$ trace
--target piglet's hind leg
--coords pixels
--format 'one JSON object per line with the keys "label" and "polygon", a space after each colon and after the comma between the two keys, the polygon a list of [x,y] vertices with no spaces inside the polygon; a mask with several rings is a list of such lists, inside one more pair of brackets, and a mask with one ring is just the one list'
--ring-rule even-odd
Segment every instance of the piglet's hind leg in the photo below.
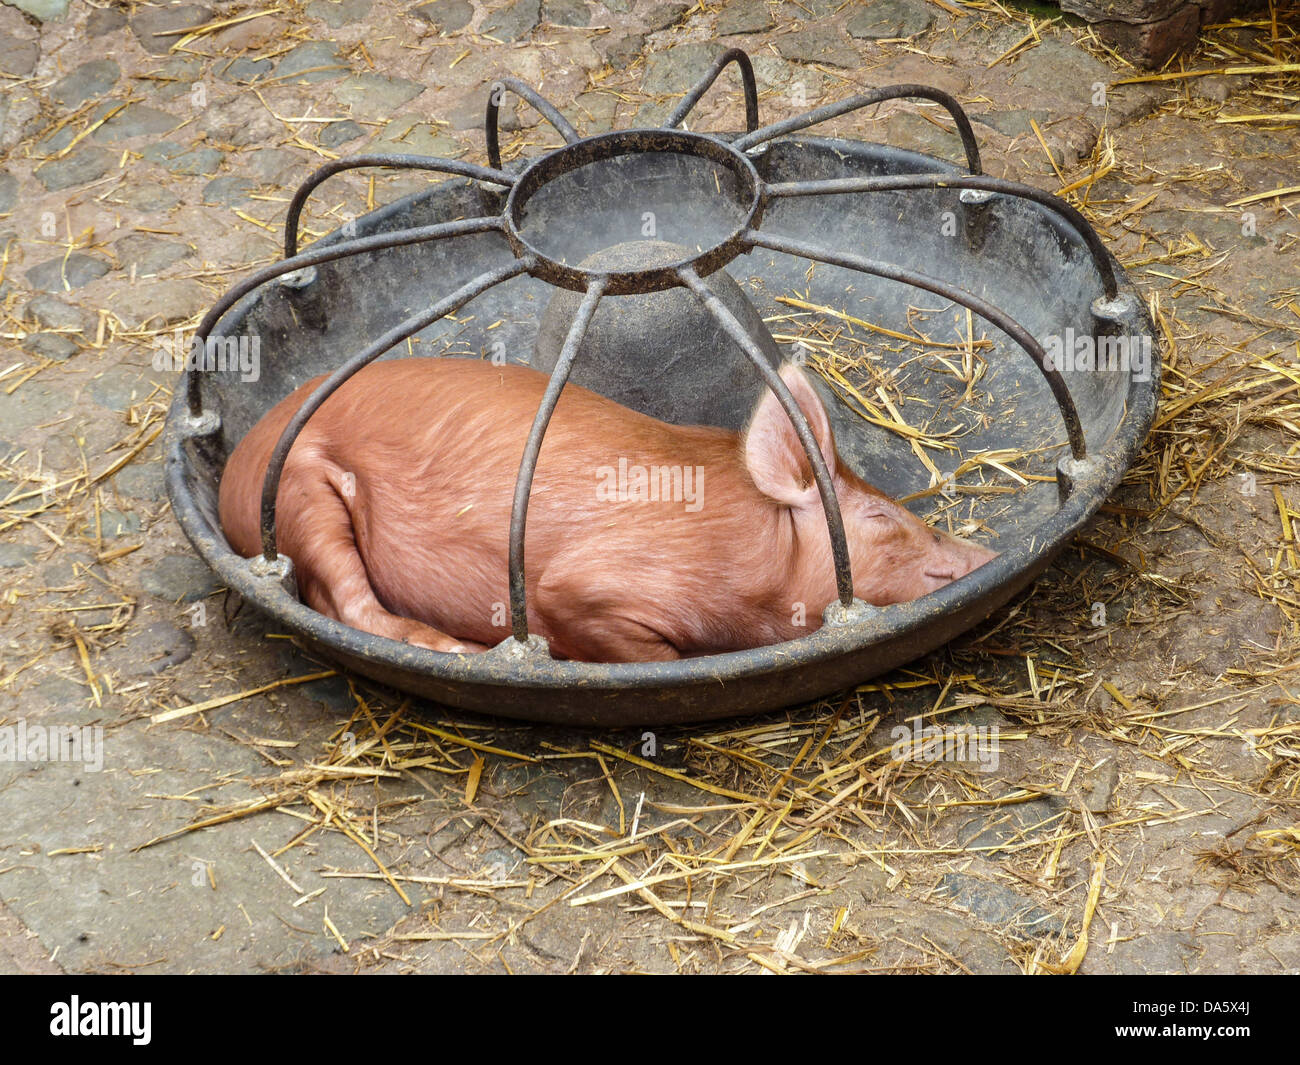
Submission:
{"label": "piglet's hind leg", "polygon": [[286,470],[281,485],[280,500],[296,498],[293,507],[280,506],[284,517],[278,536],[282,548],[294,561],[303,600],[315,610],[356,629],[428,649],[452,653],[476,652],[486,650],[482,645],[457,639],[418,621],[390,613],[377,598],[356,545],[353,524],[345,502],[319,468],[313,471],[298,468]]}

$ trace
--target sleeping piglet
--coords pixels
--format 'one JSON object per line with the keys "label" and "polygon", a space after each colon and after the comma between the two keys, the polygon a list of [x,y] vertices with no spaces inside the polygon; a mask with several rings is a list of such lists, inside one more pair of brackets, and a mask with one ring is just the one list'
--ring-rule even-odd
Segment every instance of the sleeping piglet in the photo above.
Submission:
{"label": "sleeping piglet", "polygon": [[[836,597],[830,541],[813,473],[786,412],[769,391],[742,432],[662,423],[576,385],[563,390],[540,451],[528,513],[525,548],[528,626],[548,640],[554,657],[608,662],[662,660],[736,650],[791,640],[820,626],[823,608]],[[512,495],[527,435],[547,384],[547,376],[528,368],[442,357],[374,362],[345,383],[308,422],[289,454],[277,495],[277,546],[294,561],[301,597],[313,609],[357,629],[443,652],[483,651],[509,637],[507,558]],[[855,595],[877,606],[915,599],[995,558],[993,551],[937,531],[855,475],[838,457],[825,408],[800,369],[786,364],[780,373],[808,420],[834,479],[850,549]],[[269,454],[292,415],[323,378],[302,385],[270,411],[236,447],[222,475],[220,521],[232,549],[247,557],[260,552],[259,500]]]}

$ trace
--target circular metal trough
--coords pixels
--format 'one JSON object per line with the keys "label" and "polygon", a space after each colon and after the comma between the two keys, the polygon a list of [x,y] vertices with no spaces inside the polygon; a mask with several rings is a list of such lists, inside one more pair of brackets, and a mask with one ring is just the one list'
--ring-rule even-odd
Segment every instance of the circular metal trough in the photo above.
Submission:
{"label": "circular metal trough", "polygon": [[[860,683],[938,647],[996,610],[1035,579],[1116,487],[1152,423],[1159,387],[1159,345],[1144,306],[1094,231],[1070,205],[1036,189],[983,175],[972,127],[955,99],[919,85],[890,86],[760,129],[752,70],[743,52],[726,52],[661,129],[627,130],[582,140],[555,108],[513,78],[494,85],[487,107],[488,166],[411,156],[359,155],[321,167],[296,193],[287,216],[284,261],[250,275],[214,306],[199,327],[165,435],[166,482],[174,512],[190,541],[223,582],[286,630],[347,669],[440,702],[506,716],[559,723],[620,726],[703,720],[794,704]],[[873,384],[886,374],[911,398],[904,411],[952,446],[933,452],[946,469],[981,469],[980,455],[1016,454],[1016,481],[987,496],[974,485],[975,519],[999,557],[958,581],[912,602],[875,609],[855,599],[834,486],[814,445],[809,451],[828,518],[839,592],[819,629],[789,643],[664,663],[595,664],[552,659],[527,626],[523,544],[530,483],[547,421],[594,320],[618,330],[620,301],[669,290],[709,320],[784,404],[807,449],[809,428],[772,366],[773,337],[754,335],[765,319],[775,335],[810,316],[873,342],[868,371],[820,387],[842,456],[863,478],[897,498],[923,499],[933,480],[914,452],[914,435],[884,424]],[[334,388],[374,359],[415,355],[535,361],[542,313],[559,290],[581,294],[521,463],[510,532],[510,637],[487,654],[444,655],[352,629],[310,609],[297,599],[291,561],[276,553],[275,502],[280,470],[299,429]],[[217,491],[226,458],[262,415],[304,381],[329,374],[280,439],[263,487],[262,554],[247,560],[231,551],[217,520]],[[801,135],[818,122],[890,99],[927,99],[950,112],[962,141],[966,167],[878,144]],[[313,190],[336,173],[368,166],[448,173],[453,178],[367,215],[299,251],[299,217]],[[692,351],[692,329],[668,320],[655,350],[614,353],[641,359],[675,396],[707,389],[713,352]],[[566,142],[511,172],[501,168],[497,113],[507,91],[529,101]],[[732,137],[676,128],[730,63],[745,84],[747,130]],[[608,250],[648,234],[674,255],[610,269]],[[738,315],[711,276],[725,269],[758,313]],[[221,357],[242,345],[258,350],[258,373],[232,373]],[[976,350],[985,372],[973,384]]]}

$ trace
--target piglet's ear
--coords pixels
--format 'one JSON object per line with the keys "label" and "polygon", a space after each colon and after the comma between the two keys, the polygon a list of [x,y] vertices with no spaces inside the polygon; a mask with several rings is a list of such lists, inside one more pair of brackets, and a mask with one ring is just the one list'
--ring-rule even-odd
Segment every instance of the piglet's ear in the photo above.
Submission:
{"label": "piglet's ear", "polygon": [[[819,497],[811,465],[788,414],[770,388],[765,393],[744,435],[744,454],[746,467],[755,485],[766,495],[777,501],[793,507],[812,505]],[[794,364],[785,364],[779,374],[807,419],[818,446],[832,475],[836,468],[835,447],[828,417],[819,397],[802,371]]]}

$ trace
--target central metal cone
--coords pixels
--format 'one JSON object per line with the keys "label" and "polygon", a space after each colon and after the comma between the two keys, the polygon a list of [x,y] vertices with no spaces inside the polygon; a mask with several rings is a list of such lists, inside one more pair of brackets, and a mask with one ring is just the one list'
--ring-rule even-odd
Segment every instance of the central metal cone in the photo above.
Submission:
{"label": "central metal cone", "polygon": [[[658,292],[604,297],[597,308],[568,380],[648,415],[677,424],[716,425],[739,431],[745,424],[765,387],[756,368],[690,290],[679,287]],[[653,268],[693,257],[696,251],[662,241],[631,241],[604,248],[580,262],[581,269],[619,271]],[[542,317],[532,365],[548,373],[558,364],[561,350],[583,298],[581,293],[560,289],[554,293]],[[772,367],[779,367],[783,354],[746,295],[725,269],[704,278],[706,285],[738,319]]]}

